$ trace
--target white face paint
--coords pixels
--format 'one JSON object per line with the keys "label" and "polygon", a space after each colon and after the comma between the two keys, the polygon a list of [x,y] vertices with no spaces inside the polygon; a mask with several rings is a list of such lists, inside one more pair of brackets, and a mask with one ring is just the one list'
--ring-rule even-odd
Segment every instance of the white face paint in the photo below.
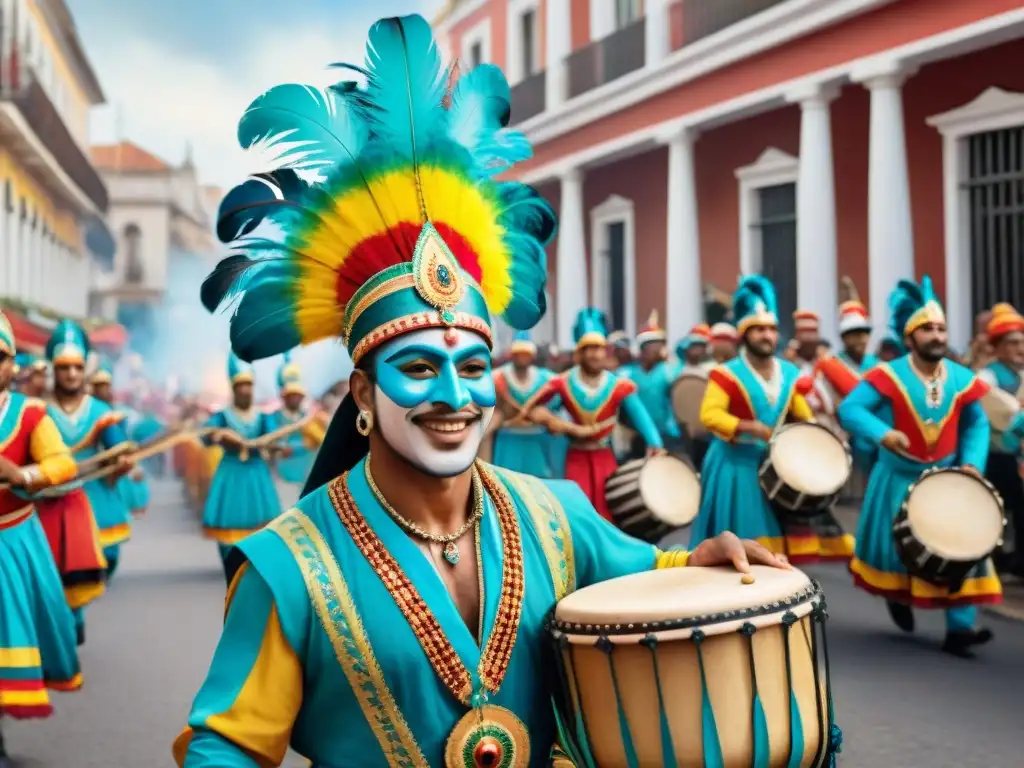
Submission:
{"label": "white face paint", "polygon": [[381,347],[375,361],[375,404],[378,429],[388,445],[413,465],[426,473],[440,477],[455,476],[467,470],[475,459],[487,426],[493,414],[496,398],[492,375],[489,349],[481,337],[471,332],[458,330],[451,346],[446,340],[446,332],[451,340],[451,332],[443,329],[426,329],[401,336]]}

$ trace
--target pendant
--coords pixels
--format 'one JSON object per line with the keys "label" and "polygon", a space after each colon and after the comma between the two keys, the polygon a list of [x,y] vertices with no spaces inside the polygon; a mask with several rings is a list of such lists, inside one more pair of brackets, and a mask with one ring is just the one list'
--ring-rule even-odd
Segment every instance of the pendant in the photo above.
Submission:
{"label": "pendant", "polygon": [[445,543],[442,552],[445,559],[450,565],[454,566],[458,564],[460,560],[460,553],[457,545],[453,540]]}
{"label": "pendant", "polygon": [[513,712],[502,707],[486,704],[478,708],[473,709],[460,719],[447,740],[445,755],[445,768],[517,768],[530,764],[530,744],[525,725]]}

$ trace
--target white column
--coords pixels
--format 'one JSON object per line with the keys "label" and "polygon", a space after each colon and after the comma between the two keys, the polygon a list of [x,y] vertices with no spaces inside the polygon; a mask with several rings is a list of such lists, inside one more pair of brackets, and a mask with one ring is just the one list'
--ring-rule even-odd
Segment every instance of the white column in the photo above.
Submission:
{"label": "white column", "polygon": [[645,0],[645,66],[650,67],[657,67],[669,53],[671,28],[668,11],[670,5],[669,0]]}
{"label": "white column", "polygon": [[548,0],[546,7],[546,44],[545,106],[546,110],[557,108],[568,98],[568,72],[566,60],[572,50],[571,39],[571,13],[570,0]]}
{"label": "white column", "polygon": [[820,317],[822,337],[835,342],[837,335],[838,281],[835,197],[830,111],[830,103],[838,94],[838,90],[815,84],[795,91],[788,95],[788,101],[801,105],[801,119],[799,173],[797,189],[797,309],[814,311]]}
{"label": "white column", "polygon": [[583,172],[577,169],[572,169],[561,176],[561,198],[559,212],[559,228],[557,245],[556,326],[558,345],[563,349],[573,349],[572,330],[577,314],[587,303],[587,272],[583,201]]}
{"label": "white column", "polygon": [[889,295],[898,280],[915,276],[912,219],[901,86],[908,73],[901,71],[898,62],[888,62],[853,72],[853,79],[870,89],[869,173],[868,227],[870,310],[877,337],[882,337],[888,315],[887,303]]}
{"label": "white column", "polygon": [[697,137],[696,130],[683,128],[667,138],[669,153],[668,162],[666,300],[667,315],[666,326],[670,347],[685,336],[694,325],[703,321],[703,290],[702,286],[698,218],[698,204],[694,171],[694,143]]}
{"label": "white column", "polygon": [[0,297],[11,295],[12,291],[11,272],[14,255],[9,247],[7,236],[9,221],[7,211],[7,195],[9,188],[4,179],[0,177]]}
{"label": "white column", "polygon": [[8,274],[10,279],[9,285],[10,296],[15,297],[20,296],[20,261],[22,257],[21,251],[20,232],[20,203],[12,187],[12,210],[6,214],[8,219],[7,234],[7,245],[11,257]]}

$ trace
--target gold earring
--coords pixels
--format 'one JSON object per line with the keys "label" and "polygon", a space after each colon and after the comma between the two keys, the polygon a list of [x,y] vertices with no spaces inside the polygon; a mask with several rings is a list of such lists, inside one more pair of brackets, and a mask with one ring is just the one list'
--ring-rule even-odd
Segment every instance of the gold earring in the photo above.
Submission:
{"label": "gold earring", "polygon": [[373,428],[374,424],[373,415],[371,411],[360,410],[360,411],[356,419],[356,428],[359,434],[365,437],[369,435]]}

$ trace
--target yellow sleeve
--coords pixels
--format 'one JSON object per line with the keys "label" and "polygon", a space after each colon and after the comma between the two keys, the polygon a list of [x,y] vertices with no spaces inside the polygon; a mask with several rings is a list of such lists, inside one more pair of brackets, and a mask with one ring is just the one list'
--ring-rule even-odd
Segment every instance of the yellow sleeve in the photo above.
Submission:
{"label": "yellow sleeve", "polygon": [[683,550],[667,550],[669,551],[656,550],[655,570],[683,567],[687,565],[691,552]]}
{"label": "yellow sleeve", "polygon": [[303,428],[302,433],[307,445],[311,449],[316,449],[322,444],[326,431],[326,427],[319,419],[313,418]]}
{"label": "yellow sleeve", "polygon": [[700,421],[708,431],[725,440],[730,441],[735,437],[737,429],[741,420],[729,412],[730,398],[727,392],[713,380],[710,380],[707,385],[700,409]]}
{"label": "yellow sleeve", "polygon": [[60,484],[70,480],[76,475],[77,467],[55,424],[49,415],[44,415],[31,433],[29,449],[32,460],[38,465],[41,478],[46,480],[48,485]]}
{"label": "yellow sleeve", "polygon": [[188,768],[234,768],[256,764],[262,768],[281,765],[286,755],[294,723],[302,704],[303,694],[302,664],[284,633],[270,588],[256,571],[244,567],[237,573],[229,592],[225,625],[206,680],[195,699],[187,728],[174,740],[173,753],[178,765]]}
{"label": "yellow sleeve", "polygon": [[809,422],[814,421],[814,414],[805,397],[798,393],[794,393],[790,406],[790,413],[798,420],[802,422]]}

